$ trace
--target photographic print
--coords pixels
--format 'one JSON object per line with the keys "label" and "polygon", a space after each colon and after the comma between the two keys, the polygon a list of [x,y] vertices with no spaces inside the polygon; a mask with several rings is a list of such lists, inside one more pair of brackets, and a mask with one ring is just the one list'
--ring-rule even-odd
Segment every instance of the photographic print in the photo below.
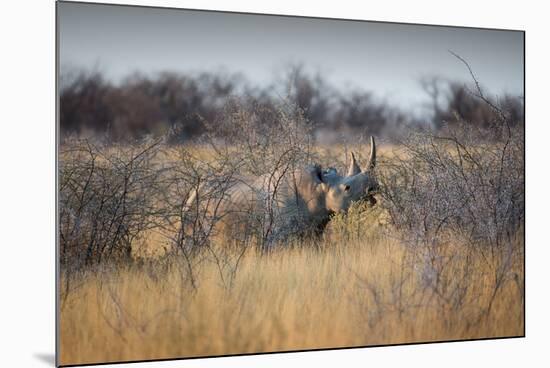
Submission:
{"label": "photographic print", "polygon": [[515,337],[524,337],[524,251],[525,189],[524,31],[208,11],[59,1],[57,7],[57,365],[126,362]]}

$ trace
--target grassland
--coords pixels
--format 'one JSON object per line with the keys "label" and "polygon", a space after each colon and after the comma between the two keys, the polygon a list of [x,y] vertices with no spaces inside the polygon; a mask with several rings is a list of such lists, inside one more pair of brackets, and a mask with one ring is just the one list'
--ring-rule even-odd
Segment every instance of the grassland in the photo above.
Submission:
{"label": "grassland", "polygon": [[[439,272],[436,281],[426,281],[424,251],[404,244],[396,238],[394,230],[385,225],[380,210],[335,219],[327,235],[314,243],[296,243],[267,255],[248,249],[235,269],[220,267],[219,263],[206,261],[197,267],[195,287],[190,284],[188,276],[177,263],[165,263],[164,267],[139,264],[87,275],[74,280],[70,294],[61,294],[60,345],[60,363],[67,364],[169,358],[387,344],[510,336],[522,336],[524,329],[523,310],[523,242],[519,237],[511,250],[497,252],[485,247],[474,249],[450,241],[438,249]],[[161,241],[153,233],[142,244]],[[498,278],[503,263],[507,263],[506,276]]]}

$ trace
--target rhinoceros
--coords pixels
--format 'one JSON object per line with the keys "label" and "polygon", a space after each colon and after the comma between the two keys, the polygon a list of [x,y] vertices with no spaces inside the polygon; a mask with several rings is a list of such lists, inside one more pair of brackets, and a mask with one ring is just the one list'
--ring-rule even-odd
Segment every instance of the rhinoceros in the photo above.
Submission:
{"label": "rhinoceros", "polygon": [[[352,151],[347,172],[343,177],[332,167],[324,169],[316,164],[282,174],[278,172],[261,176],[252,181],[241,179],[225,192],[223,199],[203,210],[216,213],[210,217],[216,222],[214,234],[222,235],[226,242],[231,240],[244,241],[253,237],[270,246],[295,235],[302,236],[322,233],[333,214],[346,212],[354,201],[366,200],[372,205],[377,204],[374,196],[379,186],[373,173],[376,163],[376,148],[374,138],[370,136],[370,152],[368,164],[364,170],[360,168]],[[191,213],[198,213],[200,205],[200,189],[192,194],[187,202],[187,206]]]}

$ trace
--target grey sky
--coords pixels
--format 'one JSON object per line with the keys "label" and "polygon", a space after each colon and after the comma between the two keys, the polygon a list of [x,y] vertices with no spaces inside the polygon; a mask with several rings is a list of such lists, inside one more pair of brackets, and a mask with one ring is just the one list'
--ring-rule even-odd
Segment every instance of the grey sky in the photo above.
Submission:
{"label": "grey sky", "polygon": [[207,12],[149,8],[70,3],[59,3],[60,45],[60,58],[61,72],[67,67],[99,68],[115,82],[135,71],[150,73],[167,70],[188,72],[225,69],[234,72],[241,72],[253,83],[265,84],[272,81],[274,74],[289,62],[300,62],[312,70],[319,70],[334,84],[341,87],[353,86],[373,91],[382,98],[406,108],[416,108],[425,97],[418,85],[418,78],[424,75],[440,75],[447,78],[470,82],[468,72],[462,64],[447,51],[452,50],[468,60],[482,84],[493,94],[510,93],[523,96],[523,32],[518,32],[348,21]]}

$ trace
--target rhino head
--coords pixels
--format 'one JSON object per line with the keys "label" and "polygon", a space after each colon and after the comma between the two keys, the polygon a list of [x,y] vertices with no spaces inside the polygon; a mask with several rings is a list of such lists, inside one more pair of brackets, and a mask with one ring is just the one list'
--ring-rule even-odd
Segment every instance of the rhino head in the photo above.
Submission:
{"label": "rhino head", "polygon": [[323,172],[322,179],[324,185],[325,199],[325,205],[327,210],[332,213],[339,213],[347,211],[353,202],[365,200],[372,205],[376,205],[376,200],[374,196],[380,187],[374,175],[374,170],[376,163],[376,148],[374,139],[371,135],[370,140],[371,147],[368,164],[364,170],[361,169],[356,160],[352,151],[351,155],[349,165],[345,176],[339,175],[335,169],[329,168]]}

